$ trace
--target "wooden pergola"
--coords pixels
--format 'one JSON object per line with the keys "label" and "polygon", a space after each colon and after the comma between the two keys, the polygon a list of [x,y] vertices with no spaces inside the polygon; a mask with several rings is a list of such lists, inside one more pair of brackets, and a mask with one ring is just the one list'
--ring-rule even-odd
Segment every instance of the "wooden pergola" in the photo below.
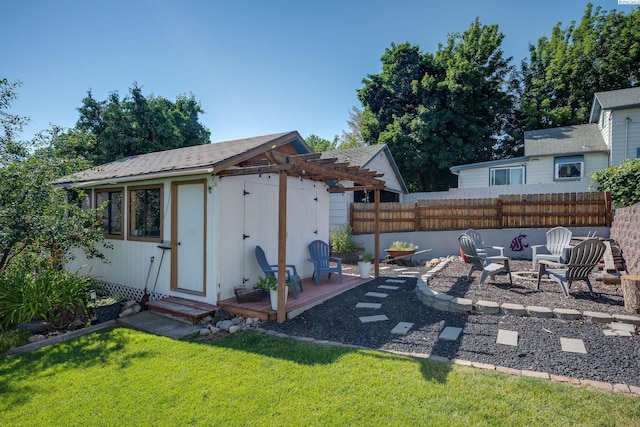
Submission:
{"label": "wooden pergola", "polygon": [[380,190],[385,188],[384,181],[377,179],[383,174],[346,163],[339,163],[336,158],[320,159],[321,153],[316,153],[297,155],[289,155],[274,151],[267,151],[263,159],[255,160],[246,163],[240,167],[224,170],[217,174],[221,176],[231,176],[270,173],[277,173],[279,178],[278,253],[278,298],[277,321],[281,323],[286,320],[285,294],[286,290],[286,239],[287,217],[287,177],[295,177],[328,183],[333,181],[337,182],[341,180],[354,182],[354,187],[330,187],[328,192],[338,192],[368,190],[374,190],[375,215],[374,238],[374,275],[378,278],[380,265],[379,261],[380,207]]}

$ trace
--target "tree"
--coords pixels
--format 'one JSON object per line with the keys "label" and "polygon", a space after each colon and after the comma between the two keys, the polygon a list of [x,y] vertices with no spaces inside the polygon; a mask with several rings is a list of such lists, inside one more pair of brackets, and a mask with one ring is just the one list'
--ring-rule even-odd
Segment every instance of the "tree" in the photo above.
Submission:
{"label": "tree", "polygon": [[504,58],[501,46],[503,36],[496,25],[483,26],[477,18],[465,33],[449,35],[446,45],[439,45],[437,54],[421,53],[418,47],[406,43],[399,45],[392,44],[382,57],[382,70],[380,74],[367,76],[363,81],[364,86],[357,93],[365,108],[362,117],[362,135],[367,144],[387,143],[402,173],[412,191],[429,191],[444,190],[455,185],[455,178],[449,171],[449,166],[494,159],[500,153],[517,153],[517,149],[505,149],[518,139],[506,133],[513,120],[514,97],[508,84],[513,69],[509,64],[510,58]]}
{"label": "tree", "polygon": [[634,205],[640,203],[640,160],[629,160],[618,166],[614,166],[603,170],[597,171],[592,174],[592,178],[598,185],[598,190],[611,193],[612,204],[616,207],[624,207]]}
{"label": "tree", "polygon": [[592,4],[588,4],[580,23],[571,22],[564,30],[559,22],[553,29],[550,38],[541,37],[535,46],[529,45],[530,56],[529,61],[522,63],[520,72],[523,88],[520,106],[526,119],[525,127],[527,130],[579,124],[588,122],[594,92],[627,88],[640,84],[640,47],[636,38],[640,32],[640,7],[627,14],[613,10],[607,12],[598,7],[594,11]]}
{"label": "tree", "polygon": [[106,101],[96,101],[90,89],[78,109],[80,116],[74,128],[54,142],[54,149],[61,154],[70,154],[81,156],[95,164],[101,164],[133,155],[209,143],[210,131],[198,121],[199,114],[204,112],[192,93],[190,96],[180,95],[172,102],[162,97],[151,95],[145,98],[140,87],[135,84],[127,96],[121,99],[117,92],[112,92]]}
{"label": "tree", "polygon": [[[24,269],[32,269],[36,267],[62,266],[63,257],[73,256],[72,248],[78,247],[83,249],[91,256],[102,256],[96,245],[103,241],[97,212],[92,210],[83,211],[77,204],[69,203],[67,191],[54,187],[50,184],[59,177],[87,166],[77,160],[52,157],[49,151],[37,151],[32,154],[25,149],[25,145],[16,141],[21,124],[26,122],[26,118],[17,119],[8,112],[11,100],[16,99],[15,84],[9,84],[4,79],[2,100],[0,107],[0,128],[4,129],[0,136],[4,147],[17,147],[17,150],[9,150],[12,154],[4,158],[0,168],[0,262],[0,272],[15,264]],[[28,145],[35,146],[46,143],[56,136],[55,130],[42,132]]]}
{"label": "tree", "polygon": [[327,151],[331,151],[337,149],[338,143],[338,138],[339,137],[335,136],[333,141],[328,140],[320,137],[314,134],[312,134],[305,138],[305,142],[310,146],[313,151],[317,153]]}
{"label": "tree", "polygon": [[17,137],[28,122],[28,118],[8,113],[11,102],[15,100],[17,96],[16,91],[22,82],[9,82],[8,79],[4,78],[0,80],[0,166],[14,158],[24,155],[27,152],[25,148],[16,142]]}
{"label": "tree", "polygon": [[349,120],[347,121],[348,129],[347,131],[343,130],[338,148],[341,149],[345,149],[361,147],[366,145],[362,135],[362,110],[356,106],[353,105],[349,113]]}

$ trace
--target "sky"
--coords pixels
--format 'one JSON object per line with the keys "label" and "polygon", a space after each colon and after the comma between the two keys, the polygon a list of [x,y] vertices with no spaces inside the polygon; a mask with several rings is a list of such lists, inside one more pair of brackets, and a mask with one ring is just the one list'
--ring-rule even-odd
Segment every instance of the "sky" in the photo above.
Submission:
{"label": "sky", "polygon": [[[179,94],[193,94],[205,112],[199,119],[211,132],[211,141],[216,142],[296,130],[305,138],[312,134],[331,140],[348,128],[347,123],[352,106],[361,106],[356,94],[365,77],[381,72],[380,56],[393,44],[408,42],[426,52],[435,52],[439,44],[445,44],[449,34],[464,32],[477,16],[483,25],[497,24],[504,36],[503,50],[515,66],[528,57],[528,45],[549,34],[558,21],[565,27],[572,21],[580,21],[588,1],[574,0],[437,0],[325,0],[321,1],[289,0],[93,0],[4,0],[0,12],[3,16],[1,28],[0,78],[22,82],[9,112],[31,118],[20,139],[31,139],[35,133],[55,125],[67,128],[75,126],[82,100],[90,89],[97,100],[104,100],[115,90],[122,99],[137,82],[145,96],[152,94],[174,101]],[[593,0],[594,6],[628,12],[635,6],[618,4],[618,0]]]}

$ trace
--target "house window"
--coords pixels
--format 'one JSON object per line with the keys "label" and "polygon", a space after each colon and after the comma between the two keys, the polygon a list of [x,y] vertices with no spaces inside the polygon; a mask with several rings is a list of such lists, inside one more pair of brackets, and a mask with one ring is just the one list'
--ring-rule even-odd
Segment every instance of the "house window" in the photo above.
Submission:
{"label": "house window", "polygon": [[96,190],[95,194],[96,208],[102,207],[102,218],[101,218],[103,234],[108,238],[123,239],[123,189],[106,189],[104,190]]}
{"label": "house window", "polygon": [[555,170],[554,179],[557,180],[576,180],[583,177],[584,161],[582,156],[577,156],[573,157],[560,157],[554,159]]}
{"label": "house window", "polygon": [[91,206],[91,198],[89,194],[82,190],[72,188],[67,190],[67,201],[70,205],[74,205],[80,208],[84,211],[90,210]]}
{"label": "house window", "polygon": [[133,240],[161,240],[162,220],[162,190],[160,186],[149,186],[147,187],[133,187],[129,189],[129,237]]}
{"label": "house window", "polygon": [[503,185],[524,184],[524,166],[517,166],[513,167],[490,168],[490,186]]}

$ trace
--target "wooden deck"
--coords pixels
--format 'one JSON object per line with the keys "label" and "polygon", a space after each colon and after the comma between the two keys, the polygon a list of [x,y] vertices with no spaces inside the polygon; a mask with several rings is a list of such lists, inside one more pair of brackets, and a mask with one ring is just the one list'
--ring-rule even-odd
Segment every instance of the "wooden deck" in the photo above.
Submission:
{"label": "wooden deck", "polygon": [[[291,290],[289,293],[286,306],[287,319],[291,319],[305,311],[341,293],[356,287],[373,279],[374,278],[363,279],[358,276],[350,275],[343,273],[343,283],[339,284],[339,276],[333,273],[330,280],[324,274],[319,286],[309,278],[302,281],[303,292],[298,293],[298,299],[294,299]],[[217,303],[218,307],[223,308],[239,316],[246,317],[256,317],[262,320],[277,320],[277,312],[271,309],[270,299],[267,295],[262,301],[256,302],[238,303],[235,297],[230,299],[222,300]]]}

